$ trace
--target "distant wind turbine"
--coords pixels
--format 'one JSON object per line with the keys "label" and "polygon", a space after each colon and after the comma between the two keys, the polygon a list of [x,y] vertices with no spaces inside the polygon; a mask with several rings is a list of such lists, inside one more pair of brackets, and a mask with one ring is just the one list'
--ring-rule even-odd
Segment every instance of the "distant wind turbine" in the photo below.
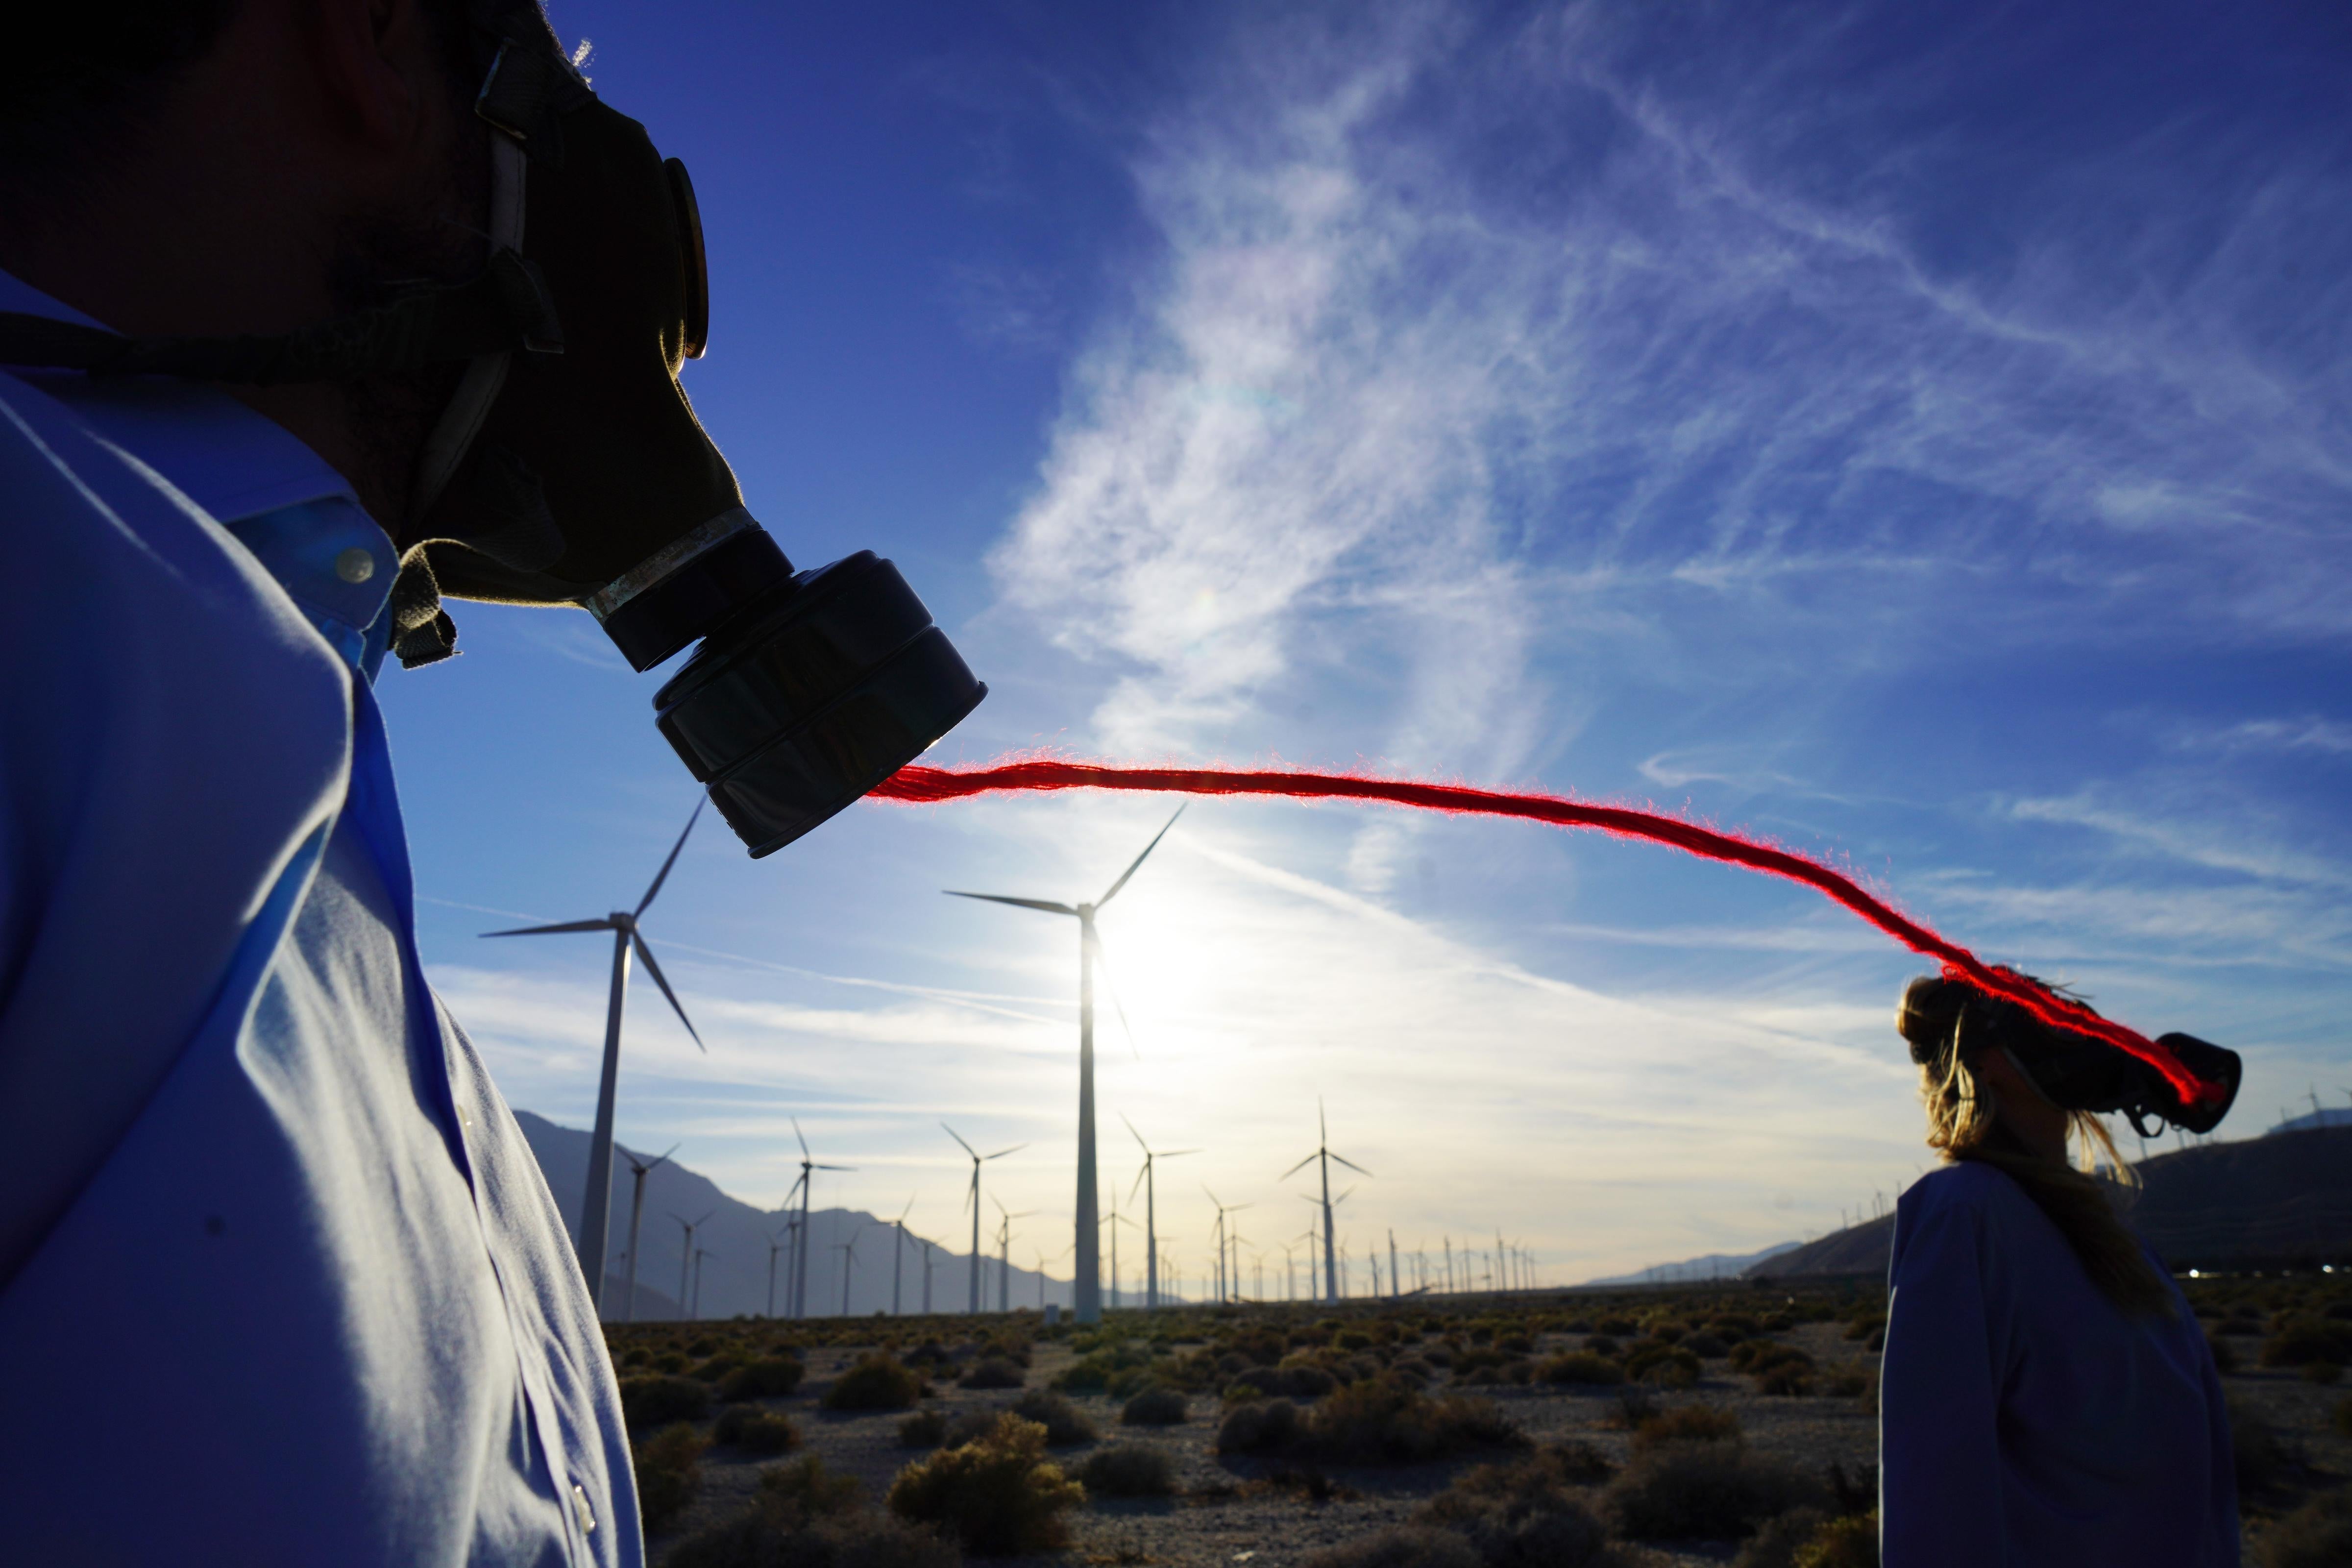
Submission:
{"label": "distant wind turbine", "polygon": [[856,1258],[855,1247],[866,1227],[862,1225],[857,1231],[854,1232],[847,1242],[835,1245],[834,1249],[845,1254],[843,1271],[843,1301],[841,1313],[845,1319],[850,1313],[851,1284]]}
{"label": "distant wind turbine", "polygon": [[1132,1228],[1138,1228],[1132,1220],[1118,1213],[1115,1183],[1110,1193],[1109,1211],[1104,1221],[1109,1235],[1109,1285],[1108,1307],[1115,1310],[1121,1307],[1121,1276],[1118,1253],[1118,1226],[1123,1225]]}
{"label": "distant wind turbine", "polygon": [[681,1278],[677,1301],[681,1312],[688,1310],[689,1275],[693,1264],[695,1234],[701,1225],[710,1217],[715,1209],[690,1222],[673,1211],[670,1216],[682,1226],[684,1232],[681,1260]]}
{"label": "distant wind turbine", "polygon": [[693,1305],[688,1315],[698,1321],[699,1284],[702,1262],[706,1258],[719,1256],[715,1251],[704,1248],[696,1248],[694,1255],[692,1294]]}
{"label": "distant wind turbine", "polygon": [[593,1306],[601,1317],[608,1247],[610,1193],[621,1028],[632,947],[699,1048],[706,1049],[639,931],[638,921],[660,890],[698,817],[702,803],[698,800],[687,826],[635,909],[629,911],[614,911],[603,918],[484,933],[485,938],[609,931],[614,933],[614,944],[596,1117],[592,1140],[578,1251]]}
{"label": "distant wind turbine", "polygon": [[794,1234],[797,1223],[796,1219],[788,1219],[784,1230],[772,1234],[769,1246],[770,1258],[768,1277],[767,1317],[773,1320],[776,1278],[777,1256],[791,1245],[789,1241],[776,1239],[780,1237],[790,1237]]}
{"label": "distant wind turbine", "polygon": [[[1225,1206],[1204,1184],[1203,1189],[1216,1211],[1216,1244],[1218,1248],[1215,1273],[1218,1299],[1222,1302],[1238,1295],[1238,1252],[1237,1235],[1228,1226],[1227,1215],[1253,1206],[1255,1203]],[[1228,1270],[1227,1255],[1230,1250],[1233,1259],[1232,1269]]]}
{"label": "distant wind turbine", "polygon": [[1080,946],[1079,985],[1079,1112],[1073,1314],[1078,1323],[1097,1323],[1101,1312],[1093,1047],[1094,1026],[1092,963],[1100,946],[1095,917],[1123,888],[1182,814],[1179,811],[1097,901],[1074,905],[1055,901],[950,890],[950,895],[1004,904],[1048,913],[1075,917],[1079,922]]}
{"label": "distant wind turbine", "polygon": [[[1158,1238],[1156,1229],[1156,1159],[1172,1158],[1201,1152],[1197,1149],[1154,1152],[1122,1112],[1121,1119],[1144,1152],[1144,1161],[1137,1180],[1147,1197],[1146,1239],[1147,1243],[1146,1308],[1150,1310],[1160,1306],[1160,1279]],[[1130,1189],[1130,1202],[1135,1193]]]}
{"label": "distant wind turbine", "polygon": [[794,1252],[794,1275],[793,1291],[793,1314],[795,1320],[805,1319],[809,1254],[812,1249],[813,1233],[810,1226],[813,1173],[816,1171],[850,1172],[856,1168],[814,1162],[804,1136],[799,1129],[795,1116],[791,1121],[802,1152],[800,1175],[796,1183],[801,1199],[800,1224]]}
{"label": "distant wind turbine", "polygon": [[1323,1244],[1326,1300],[1336,1302],[1339,1299],[1331,1211],[1335,1202],[1330,1195],[1329,1165],[1334,1161],[1370,1178],[1370,1172],[1329,1150],[1328,1146],[1328,1124],[1321,1101],[1318,1096],[1318,1148],[1283,1173],[1283,1180],[1311,1163],[1320,1163]]}
{"label": "distant wind turbine", "polygon": [[1001,1201],[991,1197],[999,1208],[1001,1216],[999,1236],[1000,1290],[999,1313],[1009,1312],[1010,1247],[1012,1237],[1011,1225],[1013,1220],[1031,1216],[1041,1211],[1034,1210],[1013,1213],[1005,1211]]}
{"label": "distant wind turbine", "polygon": [[983,1256],[981,1238],[981,1167],[985,1162],[1002,1158],[1025,1148],[1026,1144],[1017,1145],[983,1156],[942,1121],[941,1125],[972,1160],[972,1173],[965,1201],[972,1215],[970,1295],[969,1313],[978,1315],[982,1310],[982,1275]]}
{"label": "distant wind turbine", "polygon": [[902,1315],[901,1301],[901,1267],[904,1247],[908,1237],[905,1220],[916,1198],[911,1194],[908,1202],[899,1217],[890,1223],[895,1231],[893,1245],[893,1283],[891,1313],[894,1317]]}
{"label": "distant wind turbine", "polygon": [[633,1195],[627,1249],[628,1265],[626,1299],[624,1309],[624,1321],[633,1322],[635,1300],[641,1212],[646,1177],[650,1172],[667,1161],[677,1146],[675,1142],[671,1149],[649,1163],[642,1162],[625,1148],[621,1149],[633,1172]]}

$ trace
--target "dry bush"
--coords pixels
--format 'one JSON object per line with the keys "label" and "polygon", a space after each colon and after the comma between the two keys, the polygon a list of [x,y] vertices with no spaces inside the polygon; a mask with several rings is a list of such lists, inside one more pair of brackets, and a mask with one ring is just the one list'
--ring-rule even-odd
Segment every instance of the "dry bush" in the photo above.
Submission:
{"label": "dry bush", "polygon": [[2262,1568],[2338,1568],[2352,1561],[2352,1487],[2340,1487],[2313,1498],[2262,1531],[2254,1541],[2254,1553]]}
{"label": "dry bush", "polygon": [[1025,1382],[1025,1371],[1008,1357],[988,1356],[978,1361],[966,1370],[960,1381],[961,1387],[975,1390],[1021,1389]]}
{"label": "dry bush", "polygon": [[897,1428],[899,1446],[907,1447],[935,1447],[940,1446],[947,1435],[948,1420],[940,1410],[926,1409],[908,1415],[900,1421]]}
{"label": "dry bush", "polygon": [[1301,1456],[1335,1463],[1420,1463],[1475,1448],[1525,1446],[1527,1439],[1503,1415],[1492,1400],[1454,1395],[1433,1398],[1399,1384],[1367,1381],[1336,1392],[1305,1415],[1293,1447]]}
{"label": "dry bush", "polygon": [[1637,1457],[1675,1443],[1727,1441],[1736,1445],[1745,1441],[1738,1415],[1727,1408],[1696,1404],[1675,1407],[1647,1418],[1635,1428],[1632,1446]]}
{"label": "dry bush", "polygon": [[1713,1333],[1702,1331],[1693,1332],[1684,1337],[1679,1342],[1683,1348],[1704,1359],[1717,1359],[1728,1355],[1729,1346],[1727,1342]]}
{"label": "dry bush", "polygon": [[2301,1374],[2305,1381],[2323,1385],[2331,1385],[2339,1381],[2343,1374],[2343,1368],[2332,1360],[2306,1363],[2303,1367]]}
{"label": "dry bush", "polygon": [[1087,1458],[1077,1475],[1089,1494],[1120,1498],[1166,1496],[1174,1490],[1174,1468],[1167,1454],[1160,1448],[1139,1443],[1118,1443],[1097,1450]]}
{"label": "dry bush", "polygon": [[1056,1550],[1068,1540],[1063,1511],[1084,1501],[1085,1490],[1045,1458],[1045,1428],[1008,1414],[1000,1417],[986,1436],[973,1443],[944,1449],[905,1468],[892,1485],[887,1500],[891,1511],[911,1522],[936,1525],[955,1536],[967,1550],[989,1555]]}
{"label": "dry bush", "polygon": [[1092,1423],[1064,1396],[1045,1388],[1026,1392],[1013,1406],[1013,1414],[1045,1426],[1048,1447],[1067,1447],[1097,1440],[1098,1434]]}
{"label": "dry bush", "polygon": [[1570,1491],[1583,1475],[1557,1451],[1548,1450],[1508,1464],[1480,1466],[1467,1472],[1416,1514],[1414,1523],[1448,1528],[1465,1535],[1487,1568],[1601,1568],[1618,1560],[1607,1545],[1605,1529],[1591,1509]]}
{"label": "dry bush", "polygon": [[1825,1522],[1794,1552],[1791,1568],[1880,1568],[1878,1521],[1874,1513],[1846,1515]]}
{"label": "dry bush", "polygon": [[2251,1498],[2268,1494],[2292,1480],[2303,1468],[2266,1418],[2248,1402],[2231,1397],[2228,1402],[2229,1421],[2233,1443],[2236,1478],[2241,1497]]}
{"label": "dry bush", "polygon": [[1742,1547],[1732,1568],[1795,1568],[1798,1552],[1808,1545],[1830,1519],[1821,1509],[1808,1507],[1792,1510],[1769,1519]]}
{"label": "dry bush", "polygon": [[682,1376],[658,1375],[627,1379],[619,1384],[625,1418],[628,1427],[664,1426],[674,1422],[700,1420],[708,1414],[711,1402],[711,1389],[700,1381]]}
{"label": "dry bush", "polygon": [[888,1354],[861,1355],[856,1363],[841,1374],[819,1401],[824,1409],[835,1411],[903,1410],[913,1405],[924,1391],[920,1377]]}
{"label": "dry bush", "polygon": [[2260,1364],[2266,1368],[2295,1368],[2320,1362],[2340,1364],[2352,1360],[2352,1323],[2329,1318],[2295,1316],[2279,1324],[2263,1342],[2260,1353]]}
{"label": "dry bush", "polygon": [[1237,1406],[1227,1413],[1220,1427],[1214,1448],[1222,1455],[1243,1455],[1276,1452],[1286,1447],[1296,1436],[1300,1424],[1298,1407],[1286,1400],[1279,1399]]}
{"label": "dry bush", "polygon": [[1559,1354],[1547,1358],[1537,1365],[1535,1376],[1546,1384],[1591,1386],[1614,1386],[1625,1381],[1622,1366],[1604,1355],[1589,1351]]}
{"label": "dry bush", "polygon": [[949,1447],[961,1447],[985,1437],[992,1429],[1001,1412],[983,1408],[969,1410],[957,1414],[948,1420],[941,1446]]}
{"label": "dry bush", "polygon": [[1120,1424],[1129,1426],[1170,1426],[1184,1422],[1187,1415],[1187,1400],[1181,1391],[1163,1386],[1144,1389],[1127,1401],[1120,1413]]}
{"label": "dry bush", "polygon": [[1824,1506],[1828,1500],[1820,1484],[1782,1460],[1755,1454],[1731,1444],[1673,1444],[1638,1460],[1609,1488],[1606,1509],[1619,1532],[1633,1539],[1735,1539],[1748,1535],[1769,1519],[1801,1506]]}
{"label": "dry bush", "polygon": [[633,1446],[633,1459],[644,1530],[652,1534],[666,1529],[691,1502],[700,1485],[699,1458],[708,1442],[691,1425],[681,1421]]}
{"label": "dry bush", "polygon": [[765,1472],[752,1505],[719,1525],[702,1531],[679,1544],[665,1560],[665,1568],[957,1568],[961,1556],[955,1547],[936,1534],[866,1508],[861,1486],[852,1478],[829,1476],[813,1455],[793,1466],[775,1467]]}
{"label": "dry bush", "polygon": [[746,1404],[730,1405],[721,1412],[712,1433],[717,1442],[764,1454],[782,1454],[800,1446],[802,1436],[794,1424],[783,1415]]}
{"label": "dry bush", "polygon": [[725,1374],[717,1386],[719,1399],[730,1402],[789,1395],[796,1390],[805,1373],[800,1361],[781,1357],[764,1357],[736,1367]]}
{"label": "dry bush", "polygon": [[1447,1531],[1412,1527],[1391,1527],[1377,1533],[1314,1552],[1302,1560],[1302,1568],[1484,1568],[1480,1554],[1463,1536]]}

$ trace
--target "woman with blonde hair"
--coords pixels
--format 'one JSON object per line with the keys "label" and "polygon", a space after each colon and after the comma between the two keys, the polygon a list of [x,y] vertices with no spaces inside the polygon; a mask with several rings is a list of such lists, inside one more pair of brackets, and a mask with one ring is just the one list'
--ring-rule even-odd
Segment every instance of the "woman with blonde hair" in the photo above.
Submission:
{"label": "woman with blonde hair", "polygon": [[[2210,1345],[2166,1268],[2126,1226],[2099,1176],[2068,1163],[2070,1140],[2085,1168],[2099,1157],[2119,1181],[2129,1176],[2097,1111],[2124,1110],[2145,1132],[2151,1116],[2207,1131],[2228,1106],[2186,1106],[2151,1069],[2110,1046],[2047,1026],[2019,1007],[1956,981],[1928,977],[1907,987],[1897,1023],[1921,1068],[1930,1143],[1946,1163],[1906,1191],[1896,1206],[1881,1394],[1881,1534],[1884,1568],[2232,1568],[2239,1561],[2239,1529],[2231,1433]],[[2199,1076],[2236,1088],[2236,1056],[2182,1035],[2163,1039]]]}

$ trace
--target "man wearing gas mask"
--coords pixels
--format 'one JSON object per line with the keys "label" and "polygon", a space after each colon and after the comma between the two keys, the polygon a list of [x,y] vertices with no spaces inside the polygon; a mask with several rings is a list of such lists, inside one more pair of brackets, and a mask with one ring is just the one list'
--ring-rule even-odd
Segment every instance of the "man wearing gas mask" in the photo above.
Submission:
{"label": "man wearing gas mask", "polygon": [[2228,1416],[2208,1340],[2161,1261],[2128,1230],[2094,1174],[2069,1166],[2069,1141],[2120,1174],[2128,1172],[2098,1116],[2120,1112],[2146,1137],[2170,1123],[2202,1134],[2218,1124],[2234,1099],[2242,1069],[2236,1054],[2179,1033],[2158,1041],[2219,1097],[2189,1103],[2154,1068],[2097,1039],[2047,1026],[2017,1005],[1948,977],[1921,977],[1906,988],[1896,1022],[1921,1072],[1930,1144],[1947,1162],[1905,1192],[1896,1208],[1881,1390],[1881,1559],[1890,1568],[2126,1563],[2149,1568],[2227,1568],[2239,1563],[2239,1524]]}
{"label": "man wearing gas mask", "polygon": [[526,1146],[469,1043],[428,992],[416,957],[405,842],[372,684],[386,658],[427,665],[455,650],[450,597],[585,607],[640,671],[701,640],[656,699],[658,723],[753,855],[771,853],[841,809],[952,727],[984,693],[890,563],[867,555],[799,573],[751,516],[676,380],[709,327],[698,213],[685,171],[591,90],[530,0],[128,0],[32,8],[0,55],[0,521],[19,591],[0,628],[0,1139],[12,1172],[0,1197],[0,1555],[17,1562],[638,1563],[643,1558],[625,1429],[596,1317],[605,1258],[579,1259]]}

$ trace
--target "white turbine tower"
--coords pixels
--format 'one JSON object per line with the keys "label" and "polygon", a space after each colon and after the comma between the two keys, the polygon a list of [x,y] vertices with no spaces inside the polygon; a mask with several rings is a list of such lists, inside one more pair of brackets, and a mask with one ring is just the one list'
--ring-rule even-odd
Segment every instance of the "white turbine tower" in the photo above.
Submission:
{"label": "white turbine tower", "polygon": [[1078,1323],[1098,1322],[1101,1310],[1094,1079],[1092,963],[1100,947],[1095,917],[1123,888],[1181,815],[1180,810],[1097,901],[1079,904],[950,890],[952,895],[1076,918],[1080,928],[1079,1003],[1079,1108],[1073,1314]]}
{"label": "white turbine tower", "polygon": [[[1156,1219],[1156,1159],[1171,1158],[1201,1152],[1197,1149],[1154,1152],[1122,1112],[1121,1119],[1144,1152],[1144,1161],[1135,1184],[1144,1190],[1147,1199],[1146,1237],[1147,1245],[1146,1275],[1146,1308],[1152,1310],[1160,1305],[1160,1281]],[[1131,1186],[1130,1202],[1135,1194]]]}
{"label": "white turbine tower", "polygon": [[805,1319],[809,1256],[812,1247],[810,1214],[814,1171],[851,1172],[856,1168],[815,1163],[794,1117],[791,1121],[802,1151],[801,1173],[795,1184],[800,1192],[801,1206],[795,1248],[793,1289],[793,1315],[795,1320]]}
{"label": "white turbine tower", "polygon": [[637,906],[631,911],[614,911],[603,918],[485,933],[486,938],[609,931],[614,933],[614,944],[596,1116],[591,1147],[577,1249],[593,1303],[601,1317],[607,1258],[617,1068],[630,956],[633,948],[698,1047],[706,1049],[639,931],[638,922],[660,890],[699,815],[699,800],[688,824]]}
{"label": "white turbine tower", "polygon": [[678,1145],[674,1143],[671,1149],[649,1163],[640,1161],[635,1154],[622,1147],[621,1152],[633,1171],[633,1195],[627,1249],[628,1268],[623,1321],[633,1323],[639,1261],[638,1255],[641,1214],[646,1177],[655,1169],[667,1162]]}
{"label": "white turbine tower", "polygon": [[908,1236],[905,1224],[906,1216],[910,1211],[916,1197],[910,1195],[909,1202],[898,1218],[890,1223],[895,1231],[893,1245],[893,1283],[891,1313],[894,1317],[902,1315],[901,1298],[901,1266],[904,1247]]}
{"label": "white turbine tower", "polygon": [[972,1160],[972,1173],[965,1201],[972,1213],[971,1267],[969,1312],[976,1316],[982,1310],[982,1273],[983,1263],[981,1238],[981,1167],[985,1162],[1002,1158],[1025,1148],[1026,1144],[1013,1146],[982,1156],[942,1121],[941,1125]]}
{"label": "white turbine tower", "polygon": [[1282,1174],[1285,1179],[1308,1164],[1320,1162],[1322,1228],[1322,1242],[1324,1252],[1325,1300],[1335,1302],[1339,1300],[1331,1212],[1336,1202],[1330,1194],[1329,1165],[1334,1161],[1370,1178],[1371,1173],[1329,1150],[1328,1146],[1328,1126],[1322,1104],[1318,1097],[1318,1148]]}

